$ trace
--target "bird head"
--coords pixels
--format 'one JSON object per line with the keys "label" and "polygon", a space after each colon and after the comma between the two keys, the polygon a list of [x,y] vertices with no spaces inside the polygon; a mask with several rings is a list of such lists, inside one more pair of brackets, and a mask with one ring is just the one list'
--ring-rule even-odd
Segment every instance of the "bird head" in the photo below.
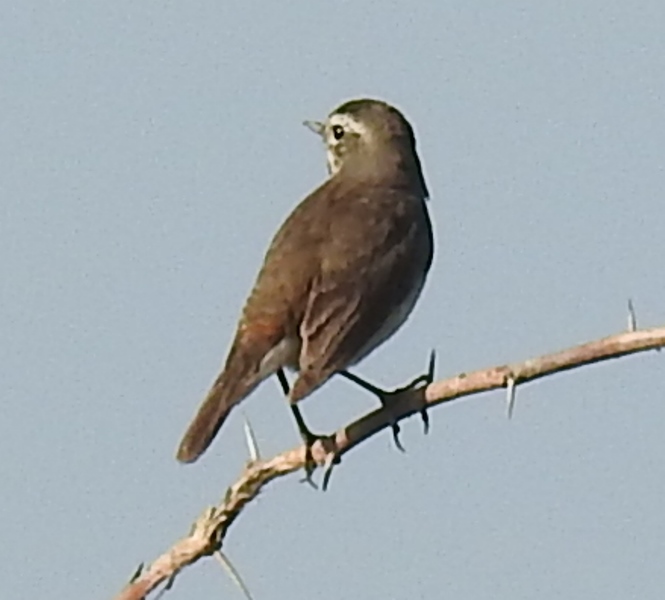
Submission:
{"label": "bird head", "polygon": [[383,101],[370,99],[359,99],[346,102],[331,112],[325,121],[305,121],[305,125],[322,137],[326,149],[328,170],[331,176],[341,175],[361,179],[378,179],[388,183],[395,177],[402,179],[406,177],[421,188],[424,196],[428,194],[416,148],[414,131],[410,124],[399,110]]}

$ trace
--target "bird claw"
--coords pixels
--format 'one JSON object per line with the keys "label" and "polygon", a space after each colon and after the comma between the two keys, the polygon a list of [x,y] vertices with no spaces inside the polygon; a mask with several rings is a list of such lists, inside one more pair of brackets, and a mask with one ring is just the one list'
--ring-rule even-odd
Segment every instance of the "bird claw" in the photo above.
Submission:
{"label": "bird claw", "polygon": [[434,382],[436,353],[432,350],[429,357],[427,372],[424,374],[420,375],[414,379],[408,384],[398,391],[404,391],[417,388],[423,384],[426,386]]}
{"label": "bird claw", "polygon": [[420,412],[421,417],[423,424],[423,432],[426,436],[429,432],[430,426],[430,422],[429,415],[427,411],[427,408],[423,408]]}
{"label": "bird claw", "polygon": [[[430,354],[427,373],[420,377],[420,382],[415,384],[418,385],[422,383],[427,386],[434,382],[435,369],[436,353],[433,349]],[[423,431],[426,436],[429,433],[430,425],[427,403],[425,402],[420,413],[423,424]]]}
{"label": "bird claw", "polygon": [[405,449],[401,443],[399,436],[401,429],[398,423],[396,422],[391,425],[393,436],[393,438],[395,445],[401,452],[406,453]]}
{"label": "bird claw", "polygon": [[334,466],[340,463],[341,459],[339,455],[335,453],[330,453],[327,458],[325,468],[322,484],[322,491],[326,491],[331,477]]}
{"label": "bird claw", "polygon": [[299,480],[299,483],[306,483],[314,489],[318,491],[319,488],[312,478],[312,476],[317,466],[312,457],[311,449],[311,445],[307,442],[305,442],[306,449],[305,450],[305,461],[304,466],[305,476]]}

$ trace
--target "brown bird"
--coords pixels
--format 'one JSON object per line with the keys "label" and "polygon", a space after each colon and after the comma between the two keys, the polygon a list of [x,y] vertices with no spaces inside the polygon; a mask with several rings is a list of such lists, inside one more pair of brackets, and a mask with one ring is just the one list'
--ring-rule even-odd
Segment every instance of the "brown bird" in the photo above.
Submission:
{"label": "brown bird", "polygon": [[397,109],[379,100],[363,99],[346,102],[331,113],[324,123],[305,122],[322,137],[326,146],[329,178],[295,208],[273,239],[245,307],[224,366],[188,428],[177,451],[178,461],[193,462],[206,450],[231,411],[262,381],[276,373],[284,384],[285,366],[299,372],[288,396],[302,435],[308,443],[315,437],[306,428],[295,405],[337,373],[359,380],[345,371],[394,334],[411,312],[423,288],[433,255],[433,231],[425,203],[428,194],[411,125]]}

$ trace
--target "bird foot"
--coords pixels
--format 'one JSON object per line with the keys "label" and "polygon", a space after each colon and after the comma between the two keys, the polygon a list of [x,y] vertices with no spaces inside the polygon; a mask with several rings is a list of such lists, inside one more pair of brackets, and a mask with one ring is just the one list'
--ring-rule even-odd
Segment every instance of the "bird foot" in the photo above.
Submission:
{"label": "bird foot", "polygon": [[313,445],[318,441],[323,440],[325,436],[314,434],[305,427],[305,431],[301,430],[300,433],[302,439],[305,447],[305,456],[304,465],[305,477],[300,480],[301,483],[305,482],[310,485],[313,489],[318,490],[318,486],[313,480],[312,476],[318,465],[313,459],[312,450]]}
{"label": "bird foot", "polygon": [[314,459],[312,453],[312,448],[315,443],[320,443],[326,452],[326,459],[324,465],[324,473],[321,487],[322,491],[326,491],[331,477],[333,468],[342,461],[340,457],[337,453],[334,436],[313,434],[309,431],[300,433],[305,446],[305,459],[304,463],[305,477],[300,481],[307,483],[315,489],[319,489],[317,485],[313,480],[312,476],[318,465]]}
{"label": "bird foot", "polygon": [[325,469],[322,486],[324,492],[327,488],[334,465],[339,464],[340,458],[337,453],[334,436],[317,434],[312,433],[306,425],[299,409],[296,405],[292,405],[291,407],[299,432],[305,447],[305,458],[304,463],[305,477],[300,481],[308,483],[312,487],[317,490],[319,489],[312,476],[318,465],[314,459],[312,453],[312,448],[317,442],[321,444],[326,453]]}
{"label": "bird foot", "polygon": [[[427,386],[432,383],[434,379],[435,359],[435,353],[433,350],[430,354],[427,373],[419,376],[414,379],[406,385],[391,391],[384,390],[346,371],[339,372],[345,377],[377,396],[383,408],[393,417],[391,425],[394,443],[400,451],[406,452],[399,438],[401,430],[399,424],[399,419],[391,414],[393,411],[394,399],[405,393],[409,393]],[[425,402],[422,408],[420,414],[423,424],[423,429],[425,434],[429,433],[430,421]]]}

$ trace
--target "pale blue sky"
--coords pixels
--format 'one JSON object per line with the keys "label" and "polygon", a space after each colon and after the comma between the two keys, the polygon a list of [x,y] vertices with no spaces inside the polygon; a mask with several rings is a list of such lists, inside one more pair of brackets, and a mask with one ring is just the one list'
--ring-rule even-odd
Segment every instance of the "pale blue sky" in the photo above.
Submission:
{"label": "pale blue sky", "polygon": [[[519,359],[617,332],[626,326],[626,298],[634,298],[640,326],[664,325],[665,187],[665,4],[661,1],[474,2],[153,2],[73,0],[6,3],[0,21],[0,269],[0,372],[3,394],[0,428],[0,578],[5,598],[110,598],[141,561],[149,561],[183,534],[205,506],[216,502],[246,461],[240,410],[202,461],[186,468],[173,460],[176,443],[225,355],[239,310],[273,232],[295,204],[325,177],[324,149],[300,122],[322,117],[343,100],[371,94],[400,106],[415,125],[430,189],[438,244],[434,268],[420,305],[401,333],[362,364],[358,371],[387,386],[402,384],[423,369],[431,347],[438,349],[438,377]],[[315,493],[292,477],[274,484],[239,518],[225,547],[258,600],[280,598],[616,599],[660,600],[665,576],[665,475],[665,357],[652,353],[561,375],[519,389],[514,419],[506,421],[503,393],[490,393],[432,411],[432,434],[425,438],[416,419],[403,424],[404,456],[395,450],[386,431],[346,457],[327,494]],[[243,406],[267,455],[289,448],[299,440],[276,383],[267,382]],[[374,399],[343,381],[333,381],[302,405],[312,428],[330,431],[373,407]],[[240,592],[211,559],[184,572],[167,598],[240,598]]]}

